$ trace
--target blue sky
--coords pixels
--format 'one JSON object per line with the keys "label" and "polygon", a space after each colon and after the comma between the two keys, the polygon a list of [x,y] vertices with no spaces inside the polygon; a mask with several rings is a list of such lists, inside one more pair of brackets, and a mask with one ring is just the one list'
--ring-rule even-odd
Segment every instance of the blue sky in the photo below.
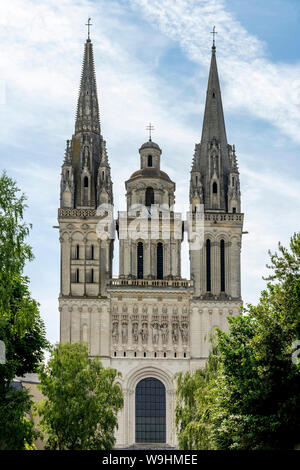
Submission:
{"label": "blue sky", "polygon": [[[94,0],[11,0],[0,4],[0,125],[1,167],[17,180],[19,186],[28,196],[27,220],[33,224],[30,240],[36,259],[25,269],[31,280],[32,295],[40,302],[49,340],[53,343],[59,339],[59,317],[57,306],[59,287],[59,248],[58,233],[55,229],[59,195],[60,169],[63,159],[66,139],[70,138],[74,130],[74,122],[87,18],[92,17],[92,33],[103,136],[106,140],[112,172],[116,209],[125,209],[124,182],[139,165],[138,147],[148,138],[145,128],[150,120],[155,126],[154,139],[163,148],[162,167],[176,183],[177,209],[183,209],[188,201],[189,172],[195,145],[200,139],[210,56],[212,25],[217,29],[217,56],[227,131],[228,143],[236,145],[241,175],[242,207],[245,214],[245,229],[250,233],[243,238],[242,257],[242,290],[244,302],[256,302],[263,287],[269,248],[274,252],[280,239],[286,245],[293,232],[299,230],[300,193],[299,188],[300,160],[300,38],[299,34],[300,0],[252,0],[248,2],[241,0]],[[188,265],[183,262],[183,276],[189,276]],[[117,248],[113,274],[117,275]],[[187,253],[184,246],[183,260]]]}

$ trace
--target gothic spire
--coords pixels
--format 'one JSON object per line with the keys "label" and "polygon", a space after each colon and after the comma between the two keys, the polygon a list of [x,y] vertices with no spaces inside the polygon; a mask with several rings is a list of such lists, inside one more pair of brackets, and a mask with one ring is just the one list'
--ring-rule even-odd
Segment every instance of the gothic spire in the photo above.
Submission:
{"label": "gothic spire", "polygon": [[210,68],[207,91],[204,117],[203,121],[202,136],[201,140],[202,144],[208,144],[215,138],[224,149],[227,145],[227,141],[222,103],[221,93],[216,58],[216,51],[215,42],[213,42]]}
{"label": "gothic spire", "polygon": [[84,132],[93,132],[100,135],[100,122],[95,73],[93,54],[93,47],[89,36],[85,43],[84,56],[83,61],[81,78],[77,110],[75,129],[75,133]]}

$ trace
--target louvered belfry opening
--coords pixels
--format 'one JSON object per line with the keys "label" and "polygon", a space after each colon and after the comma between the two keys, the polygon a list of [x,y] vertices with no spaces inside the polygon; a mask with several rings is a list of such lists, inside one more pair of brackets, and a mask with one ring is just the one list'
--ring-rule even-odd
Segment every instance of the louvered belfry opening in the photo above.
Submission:
{"label": "louvered belfry opening", "polygon": [[154,192],[153,188],[149,187],[146,189],[146,193],[145,202],[146,207],[151,207],[152,204],[154,204]]}
{"label": "louvered belfry opening", "polygon": [[138,279],[143,279],[143,243],[141,242],[139,242],[137,248],[137,275]]}
{"label": "louvered belfry opening", "polygon": [[163,245],[160,241],[157,245],[157,279],[163,279]]}
{"label": "louvered belfry opening", "polygon": [[206,244],[206,288],[207,292],[211,292],[211,243],[209,239],[207,239]]}
{"label": "louvered belfry opening", "polygon": [[225,243],[223,239],[222,239],[220,243],[220,268],[221,286],[221,292],[225,292]]}

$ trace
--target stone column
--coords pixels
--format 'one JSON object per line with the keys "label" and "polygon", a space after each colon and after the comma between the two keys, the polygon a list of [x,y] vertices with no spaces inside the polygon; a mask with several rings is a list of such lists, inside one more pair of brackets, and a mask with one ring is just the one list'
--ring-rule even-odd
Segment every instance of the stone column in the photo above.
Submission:
{"label": "stone column", "polygon": [[107,304],[102,304],[101,309],[100,335],[101,339],[100,346],[100,356],[103,357],[109,357],[110,355],[110,341],[111,337],[110,328],[110,317],[109,308]]}
{"label": "stone column", "polygon": [[202,332],[201,331],[201,317],[199,312],[199,308],[194,305],[191,306],[190,319],[190,344],[191,358],[199,358],[201,355],[201,346],[200,337]]}

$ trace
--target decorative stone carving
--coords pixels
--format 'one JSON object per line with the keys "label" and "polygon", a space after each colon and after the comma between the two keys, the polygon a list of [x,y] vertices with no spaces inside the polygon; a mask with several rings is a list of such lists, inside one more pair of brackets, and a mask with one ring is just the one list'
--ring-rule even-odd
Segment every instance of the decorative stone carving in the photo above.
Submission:
{"label": "decorative stone carving", "polygon": [[159,334],[159,324],[156,322],[155,322],[151,324],[152,330],[152,340],[153,344],[158,344]]}
{"label": "decorative stone carving", "polygon": [[115,321],[114,323],[113,321],[112,335],[112,339],[114,344],[117,344],[119,340],[119,325],[117,321]]}
{"label": "decorative stone carving", "polygon": [[182,324],[180,328],[182,339],[182,343],[186,345],[188,342],[188,324],[186,323],[182,323]]}
{"label": "decorative stone carving", "polygon": [[142,342],[144,344],[146,344],[148,341],[148,324],[149,323],[145,322],[142,325],[142,329],[140,331]]}
{"label": "decorative stone carving", "polygon": [[179,332],[178,324],[177,322],[172,324],[172,340],[174,344],[178,344]]}
{"label": "decorative stone carving", "polygon": [[162,342],[163,344],[167,344],[168,340],[168,336],[169,328],[168,330],[168,325],[165,321],[165,323],[162,323],[160,329],[161,327]]}
{"label": "decorative stone carving", "polygon": [[148,308],[146,305],[143,305],[142,309],[142,313],[145,314],[147,314]]}
{"label": "decorative stone carving", "polygon": [[126,321],[122,321],[122,342],[123,344],[127,343],[128,339],[128,322]]}
{"label": "decorative stone carving", "polygon": [[133,322],[132,325],[132,339],[133,343],[138,343],[139,332],[138,331],[138,324],[137,322]]}
{"label": "decorative stone carving", "polygon": [[127,313],[128,309],[127,305],[123,305],[122,310],[123,313]]}
{"label": "decorative stone carving", "polygon": [[139,306],[135,305],[133,307],[133,313],[136,314],[138,313],[138,307]]}

